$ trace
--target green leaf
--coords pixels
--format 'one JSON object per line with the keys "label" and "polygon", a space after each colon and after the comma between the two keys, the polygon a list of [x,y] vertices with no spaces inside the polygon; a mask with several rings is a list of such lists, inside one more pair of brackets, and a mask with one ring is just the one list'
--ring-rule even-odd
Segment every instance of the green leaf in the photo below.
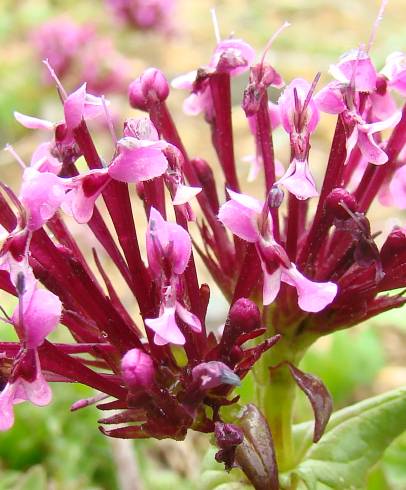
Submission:
{"label": "green leaf", "polygon": [[[306,454],[304,459],[289,476],[297,475],[304,481],[308,490],[332,489],[337,490],[347,490],[365,488],[365,481],[368,472],[381,457],[384,451],[395,438],[406,430],[406,388],[402,388],[369,399],[335,413],[332,417],[325,434],[319,443],[310,447]],[[302,430],[302,436],[306,437],[309,429],[306,423],[296,431],[296,437]]]}

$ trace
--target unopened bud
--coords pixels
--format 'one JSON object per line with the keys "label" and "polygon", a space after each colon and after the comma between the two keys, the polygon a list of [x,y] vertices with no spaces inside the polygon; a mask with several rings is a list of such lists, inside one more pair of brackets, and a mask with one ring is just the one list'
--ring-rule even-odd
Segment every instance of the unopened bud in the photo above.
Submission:
{"label": "unopened bud", "polygon": [[268,206],[270,209],[279,208],[283,201],[284,197],[284,193],[282,189],[278,186],[274,184],[268,194],[267,203],[268,201]]}
{"label": "unopened bud", "polygon": [[404,254],[406,254],[406,230],[399,227],[395,227],[388,236],[381,249],[380,254],[381,259],[384,269],[395,263],[401,257],[403,258]]}
{"label": "unopened bud", "polygon": [[191,162],[198,176],[201,185],[207,197],[214,212],[217,214],[219,209],[219,201],[217,193],[215,180],[213,172],[209,164],[203,159],[199,158],[194,158]]}
{"label": "unopened bud", "polygon": [[252,301],[246,298],[239,298],[230,309],[229,318],[230,327],[239,334],[247,333],[260,327],[261,315],[258,306]]}
{"label": "unopened bud", "polygon": [[219,448],[224,449],[231,447],[236,446],[242,443],[244,436],[243,431],[237,426],[233,424],[218,422],[216,422],[214,432],[217,444]]}
{"label": "unopened bud", "polygon": [[148,111],[148,109],[152,104],[165,101],[169,94],[169,85],[167,80],[161,71],[155,68],[147,68],[141,76],[134,80],[129,86],[128,92],[130,104],[133,108]]}
{"label": "unopened bud", "polygon": [[356,212],[357,208],[357,203],[353,195],[343,188],[334,188],[326,198],[325,205],[327,212],[332,213],[335,218],[344,220],[351,218],[347,210],[347,209],[352,212]]}
{"label": "unopened bud", "polygon": [[240,379],[238,375],[224,363],[216,361],[209,361],[211,362],[202,363],[196,366],[192,370],[192,378],[194,382],[200,383],[200,390],[206,390],[213,389],[225,384],[237,386],[240,385]]}
{"label": "unopened bud", "polygon": [[127,352],[122,359],[121,366],[122,377],[124,381],[129,388],[148,388],[153,384],[155,371],[154,364],[151,357],[140,349],[134,348]]}

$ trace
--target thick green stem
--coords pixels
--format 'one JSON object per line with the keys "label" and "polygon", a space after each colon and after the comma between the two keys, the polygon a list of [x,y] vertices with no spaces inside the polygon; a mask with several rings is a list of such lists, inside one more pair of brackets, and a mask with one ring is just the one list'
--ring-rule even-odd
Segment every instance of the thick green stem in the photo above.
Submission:
{"label": "thick green stem", "polygon": [[297,462],[297,457],[293,442],[292,434],[295,397],[296,393],[296,384],[287,366],[288,362],[297,367],[307,348],[315,340],[309,337],[297,336],[291,331],[297,330],[293,328],[288,331],[278,343],[264,355],[254,368],[254,373],[256,380],[256,404],[266,418],[271,430],[274,444],[279,471],[283,472],[293,467]]}

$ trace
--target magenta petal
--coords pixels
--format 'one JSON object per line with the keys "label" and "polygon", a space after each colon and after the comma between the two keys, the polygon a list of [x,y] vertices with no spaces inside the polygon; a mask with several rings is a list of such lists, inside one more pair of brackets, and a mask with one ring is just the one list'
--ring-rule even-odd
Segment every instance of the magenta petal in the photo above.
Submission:
{"label": "magenta petal", "polygon": [[181,184],[176,188],[176,193],[172,201],[173,205],[179,205],[186,204],[198,194],[201,192],[202,188],[200,187],[192,187]]}
{"label": "magenta petal", "polygon": [[281,268],[276,269],[271,275],[267,272],[265,264],[262,264],[263,273],[264,277],[263,281],[263,303],[265,306],[271,304],[276,298],[278,294],[280,289],[281,277]]}
{"label": "magenta petal", "polygon": [[64,103],[65,122],[68,129],[73,130],[79,126],[83,118],[84,114],[85,103],[86,95],[86,82],[74,92],[68,96]]}
{"label": "magenta petal", "polygon": [[28,212],[28,229],[34,231],[42,227],[55,213],[63,201],[65,194],[65,189],[62,180],[52,173],[46,172],[39,172],[33,168],[26,168],[23,177],[23,182],[19,198]]}
{"label": "magenta petal", "polygon": [[15,111],[14,114],[15,119],[22,125],[27,128],[32,129],[39,129],[52,130],[55,124],[50,121],[30,116]]}
{"label": "magenta petal", "polygon": [[201,323],[198,317],[191,312],[184,308],[177,300],[176,305],[176,312],[183,322],[187,324],[194,332],[200,333],[201,331]]}
{"label": "magenta petal", "polygon": [[234,234],[246,241],[254,243],[259,239],[259,232],[257,223],[258,213],[250,208],[247,207],[234,200],[230,200],[221,206],[218,215],[219,220]]}
{"label": "magenta petal", "polygon": [[14,384],[7,383],[7,384],[0,394],[0,431],[7,431],[13,426],[14,422],[13,402],[16,388]]}
{"label": "magenta petal", "polygon": [[376,89],[377,73],[367,53],[356,49],[344,54],[337,65],[331,65],[329,71],[339,82],[348,84],[354,79],[355,90],[363,92],[371,92]]}
{"label": "magenta petal", "polygon": [[343,97],[339,88],[335,83],[329,84],[322,89],[315,95],[314,100],[318,108],[322,111],[331,114],[338,114],[346,110],[346,106],[344,102]]}
{"label": "magenta petal", "polygon": [[167,160],[159,146],[154,143],[150,147],[128,148],[124,146],[120,146],[119,154],[112,162],[108,169],[108,173],[113,179],[129,183],[136,183],[152,179],[161,175],[166,171],[168,164]]}
{"label": "magenta petal", "polygon": [[174,88],[181,89],[192,90],[194,82],[195,82],[197,75],[197,71],[195,70],[179,76],[172,80],[171,85]]}
{"label": "magenta petal", "polygon": [[[23,302],[25,338],[28,348],[36,348],[40,346],[48,335],[56,328],[60,320],[62,309],[62,304],[58,297],[50,291],[43,289],[35,289],[31,297],[25,293],[22,298]],[[15,319],[18,323],[18,307],[15,313]]]}
{"label": "magenta petal", "polygon": [[175,307],[166,308],[166,306],[162,315],[154,319],[146,319],[145,324],[155,332],[154,341],[156,345],[165,345],[169,343],[180,345],[185,345],[185,339],[176,322],[175,317]]}
{"label": "magenta petal", "polygon": [[60,171],[62,167],[62,162],[53,156],[51,153],[52,144],[49,142],[44,142],[38,146],[32,155],[31,160],[31,166],[40,172],[48,172],[57,175]]}
{"label": "magenta petal", "polygon": [[210,66],[214,68],[229,72],[231,76],[236,76],[243,73],[248,70],[254,61],[255,57],[255,50],[247,43],[240,39],[231,38],[219,42],[217,46],[210,62]]}
{"label": "magenta petal", "polygon": [[275,183],[278,184],[282,184],[293,194],[299,199],[302,200],[308,199],[319,195],[316,189],[314,180],[311,174],[307,161],[301,161],[294,159],[289,166],[284,176]]}
{"label": "magenta petal", "polygon": [[171,254],[173,270],[177,274],[182,274],[185,270],[189,261],[192,247],[190,235],[186,230],[176,223],[167,223],[166,224],[168,232],[169,242],[171,249]]}
{"label": "magenta petal", "polygon": [[151,269],[159,276],[162,271],[161,263],[163,259],[170,260],[174,274],[182,274],[186,268],[190,258],[191,252],[191,242],[190,235],[179,225],[165,221],[157,210],[152,207],[150,211],[150,215],[146,237],[146,242],[148,261]]}
{"label": "magenta petal", "polygon": [[337,285],[331,282],[319,283],[311,281],[302,275],[296,268],[294,264],[290,268],[283,271],[281,280],[295,287],[297,291],[299,307],[304,311],[311,312],[318,312],[322,310],[334,300],[338,290]]}
{"label": "magenta petal", "polygon": [[38,406],[46,406],[51,402],[52,398],[52,392],[42,373],[39,365],[38,354],[36,354],[37,358],[37,376],[33,382],[28,382],[24,380],[20,379],[17,381],[19,386],[18,387],[25,395],[25,399]]}
{"label": "magenta petal", "polygon": [[358,134],[358,144],[361,151],[364,157],[371,163],[377,165],[381,165],[385,164],[388,160],[387,154],[383,151],[375,140],[372,134],[359,131]]}

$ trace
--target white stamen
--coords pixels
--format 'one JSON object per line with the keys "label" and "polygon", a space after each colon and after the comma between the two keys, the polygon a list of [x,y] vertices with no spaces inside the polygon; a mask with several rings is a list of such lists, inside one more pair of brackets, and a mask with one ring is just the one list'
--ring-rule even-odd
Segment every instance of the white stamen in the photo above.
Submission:
{"label": "white stamen", "polygon": [[388,0],[382,0],[378,14],[372,28],[366,51],[368,54],[371,48],[374,43],[379,25],[381,23],[385,9],[388,3]]}
{"label": "white stamen", "polygon": [[14,158],[16,160],[23,170],[27,168],[27,166],[26,164],[18,154],[15,150],[12,145],[8,144],[7,143],[4,149],[4,150],[9,152]]}
{"label": "white stamen", "polygon": [[267,43],[264,50],[263,54],[261,58],[261,64],[263,64],[265,57],[269,50],[271,46],[276,39],[286,28],[291,26],[291,24],[287,21],[285,21],[276,31],[271,37]]}
{"label": "white stamen", "polygon": [[215,36],[217,44],[218,44],[221,42],[221,38],[219,25],[218,20],[216,13],[216,9],[214,8],[213,8],[209,10],[211,14],[214,31]]}
{"label": "white stamen", "polygon": [[50,64],[48,59],[44,59],[43,62],[47,68],[51,76],[54,80],[57,86],[57,88],[63,101],[67,99],[68,96],[67,93],[62,85],[62,84],[51,65]]}

